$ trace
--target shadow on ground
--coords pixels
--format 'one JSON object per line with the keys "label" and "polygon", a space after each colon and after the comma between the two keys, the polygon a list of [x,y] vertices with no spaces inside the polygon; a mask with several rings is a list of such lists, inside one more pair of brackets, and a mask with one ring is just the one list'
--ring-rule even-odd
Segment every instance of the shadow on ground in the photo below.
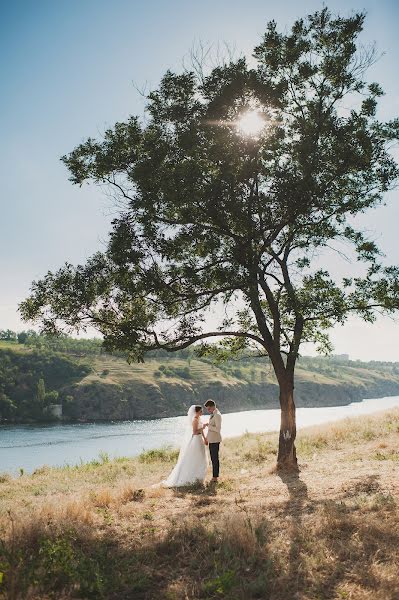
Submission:
{"label": "shadow on ground", "polygon": [[288,491],[288,500],[278,509],[269,509],[260,515],[246,507],[244,497],[241,510],[222,507],[211,520],[201,516],[201,506],[206,507],[218,493],[218,485],[198,486],[175,490],[176,497],[189,497],[194,501],[178,522],[167,526],[167,530],[157,530],[152,521],[143,520],[138,528],[122,535],[115,520],[94,531],[86,526],[74,527],[67,523],[44,522],[31,527],[29,531],[16,528],[12,539],[0,545],[0,570],[4,571],[4,598],[11,600],[30,598],[102,598],[112,600],[190,600],[223,598],[230,600],[262,600],[312,599],[329,600],[348,597],[378,600],[397,600],[397,559],[399,536],[397,508],[393,499],[381,492],[376,476],[356,479],[349,483],[334,500],[312,500],[301,474],[279,474]]}

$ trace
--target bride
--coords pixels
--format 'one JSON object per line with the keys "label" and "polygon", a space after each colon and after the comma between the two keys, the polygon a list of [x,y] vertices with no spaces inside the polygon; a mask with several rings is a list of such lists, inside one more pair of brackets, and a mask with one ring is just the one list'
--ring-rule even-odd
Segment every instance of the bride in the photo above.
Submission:
{"label": "bride", "polygon": [[208,464],[206,449],[207,441],[204,435],[204,430],[200,420],[202,413],[202,407],[198,405],[192,405],[188,411],[187,416],[187,421],[186,434],[181,447],[177,463],[167,479],[161,483],[166,487],[176,487],[188,485],[197,482],[203,482],[205,478]]}

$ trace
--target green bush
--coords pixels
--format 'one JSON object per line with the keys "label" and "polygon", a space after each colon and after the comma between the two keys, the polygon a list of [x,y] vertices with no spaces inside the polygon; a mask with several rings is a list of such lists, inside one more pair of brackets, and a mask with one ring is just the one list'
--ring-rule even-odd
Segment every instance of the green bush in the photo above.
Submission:
{"label": "green bush", "polygon": [[179,377],[185,379],[191,379],[191,374],[189,366],[181,367],[170,367],[162,364],[158,367],[158,371],[154,373],[154,376],[159,378],[163,375],[167,377]]}
{"label": "green bush", "polygon": [[163,462],[175,462],[179,454],[179,450],[176,450],[169,447],[158,449],[154,449],[145,451],[139,455],[139,461],[144,463]]}
{"label": "green bush", "polygon": [[237,583],[237,577],[235,571],[229,570],[223,573],[214,579],[210,579],[203,584],[203,591],[206,597],[226,597],[226,593],[227,595]]}

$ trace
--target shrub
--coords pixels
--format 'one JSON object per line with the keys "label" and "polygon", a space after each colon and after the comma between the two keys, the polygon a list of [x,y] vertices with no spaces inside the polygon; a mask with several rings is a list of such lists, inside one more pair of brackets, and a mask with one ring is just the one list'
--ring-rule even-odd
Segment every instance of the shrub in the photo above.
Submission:
{"label": "shrub", "polygon": [[143,463],[168,462],[172,462],[176,461],[179,453],[179,451],[166,446],[165,448],[148,450],[141,453],[139,457],[139,461]]}

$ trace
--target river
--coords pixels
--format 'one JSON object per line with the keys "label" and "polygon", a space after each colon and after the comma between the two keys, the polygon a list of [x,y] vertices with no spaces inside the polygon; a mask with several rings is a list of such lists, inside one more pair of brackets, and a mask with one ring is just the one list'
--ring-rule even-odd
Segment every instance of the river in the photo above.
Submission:
{"label": "river", "polygon": [[[178,447],[185,425],[185,416],[145,421],[126,421],[120,422],[41,425],[0,425],[0,472],[17,473],[21,468],[28,473],[43,465],[56,466],[73,465],[97,459],[101,453],[107,453],[110,458],[121,456],[136,456],[145,450],[167,446]],[[376,399],[369,399],[343,406],[302,408],[297,409],[297,423],[298,429],[305,427],[334,421],[348,417],[370,414],[374,412],[399,406],[399,396]],[[275,409],[238,412],[223,415],[222,434],[226,437],[232,437],[248,432],[256,432],[279,431],[280,410]]]}

